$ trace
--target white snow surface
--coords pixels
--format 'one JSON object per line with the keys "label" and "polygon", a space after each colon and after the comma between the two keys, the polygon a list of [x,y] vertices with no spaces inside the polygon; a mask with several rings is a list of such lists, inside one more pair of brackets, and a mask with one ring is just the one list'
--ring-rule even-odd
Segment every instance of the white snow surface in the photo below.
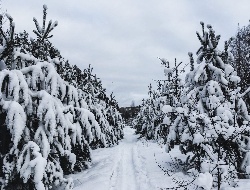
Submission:
{"label": "white snow surface", "polygon": [[92,156],[93,160],[90,168],[80,173],[67,176],[74,178],[74,189],[77,190],[86,189],[90,190],[94,189],[111,190],[132,190],[143,189],[147,190],[152,189],[147,174],[148,176],[145,166],[144,159],[140,153],[139,149],[139,143],[137,140],[138,136],[134,134],[134,130],[128,127],[124,127],[124,139],[120,142],[118,146],[113,147],[109,148],[101,148],[93,151]]}
{"label": "white snow surface", "polygon": [[[135,130],[127,126],[124,129],[124,138],[117,146],[109,148],[103,148],[95,150],[92,153],[93,162],[90,168],[80,173],[69,175],[74,181],[74,190],[80,190],[84,189],[93,190],[97,189],[102,190],[151,190],[177,186],[172,180],[172,177],[169,177],[163,170],[168,167],[168,162],[171,162],[170,154],[166,153],[163,146],[153,141],[147,141],[143,139],[138,140],[138,135],[135,135]],[[181,154],[178,149],[173,149],[170,153],[176,152],[173,155]],[[183,174],[177,173],[176,177],[182,178]],[[161,169],[158,165],[159,165],[163,168]]]}
{"label": "white snow surface", "polygon": [[[128,126],[124,128],[124,139],[120,141],[119,145],[109,148],[102,148],[93,150],[92,155],[93,160],[90,168],[77,174],[72,174],[66,177],[73,178],[74,184],[74,190],[82,190],[84,189],[91,190],[155,190],[169,188],[174,188],[178,186],[173,179],[184,181],[184,184],[191,182],[195,179],[192,175],[185,175],[176,169],[174,174],[171,171],[171,166],[175,161],[176,156],[179,159],[184,160],[185,156],[180,153],[178,145],[169,152],[171,153],[166,153],[164,149],[164,145],[158,143],[154,141],[147,141],[144,139],[138,139],[138,135],[135,135],[135,130]],[[228,187],[228,190],[248,190],[250,185],[250,180],[240,180],[238,183],[238,187],[234,188]],[[194,183],[198,180],[198,184],[208,189],[211,184],[203,184],[204,180],[197,176],[196,181],[187,187],[191,190],[198,188]],[[184,188],[177,188],[181,190]],[[168,176],[169,173],[172,176]],[[206,174],[202,174],[204,176],[204,178]]]}
{"label": "white snow surface", "polygon": [[162,111],[165,113],[168,113],[173,111],[173,108],[169,105],[165,105],[162,107]]}

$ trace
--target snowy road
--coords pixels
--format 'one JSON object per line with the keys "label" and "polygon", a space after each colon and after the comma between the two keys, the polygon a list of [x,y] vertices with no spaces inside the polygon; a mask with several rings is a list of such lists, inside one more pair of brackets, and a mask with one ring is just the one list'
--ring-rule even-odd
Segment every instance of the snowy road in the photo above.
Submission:
{"label": "snowy road", "polygon": [[136,181],[136,177],[135,166],[133,158],[133,149],[136,145],[137,138],[134,134],[133,136],[134,131],[130,128],[125,128],[124,133],[125,133],[124,140],[122,141],[118,147],[118,151],[116,154],[116,158],[112,172],[110,183],[110,190],[114,190],[118,189],[125,190],[129,189],[132,190],[137,190],[138,186]]}
{"label": "snowy road", "polygon": [[[70,175],[74,181],[74,190],[115,190],[154,190],[163,189],[167,187],[173,187],[177,184],[173,184],[171,177],[167,176],[163,170],[169,167],[168,163],[172,161],[169,155],[164,151],[164,147],[156,142],[146,141],[142,139],[137,140],[138,137],[133,129],[129,127],[124,127],[124,139],[115,147],[99,149],[93,151],[93,160],[90,168],[78,174]],[[177,155],[179,154],[178,150],[174,150],[173,154]]]}
{"label": "snowy road", "polygon": [[[164,171],[168,170],[175,157],[181,158],[181,155],[177,147],[168,154],[164,151],[164,146],[155,142],[142,140],[137,140],[138,136],[134,134],[134,129],[125,126],[124,131],[124,139],[116,146],[109,148],[98,149],[93,151],[93,160],[90,168],[80,173],[68,176],[73,178],[75,186],[73,190],[158,190],[176,186],[177,184],[173,182],[173,178],[168,176]],[[240,184],[241,187],[236,188],[233,190],[246,190],[249,184],[243,180]],[[180,173],[176,175],[176,179],[182,180],[187,178]],[[195,189],[193,185],[187,187],[190,190]],[[182,190],[183,188],[177,189]]]}
{"label": "snowy road", "polygon": [[99,149],[93,151],[93,163],[90,169],[78,174],[70,175],[74,180],[75,186],[75,190],[85,189],[90,190],[94,189],[105,190],[139,190],[141,189],[146,190],[153,189],[150,184],[147,176],[147,172],[145,167],[145,163],[143,163],[143,158],[139,155],[138,144],[137,140],[138,136],[134,134],[134,129],[125,126],[124,131],[124,139],[118,144],[120,145],[110,148]]}

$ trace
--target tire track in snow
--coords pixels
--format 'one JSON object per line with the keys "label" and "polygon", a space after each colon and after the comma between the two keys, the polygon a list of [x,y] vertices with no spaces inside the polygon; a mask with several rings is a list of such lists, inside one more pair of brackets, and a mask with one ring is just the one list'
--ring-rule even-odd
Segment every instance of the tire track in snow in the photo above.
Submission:
{"label": "tire track in snow", "polygon": [[157,188],[153,187],[148,177],[148,174],[145,165],[145,158],[141,157],[140,153],[138,149],[138,144],[135,145],[133,149],[133,156],[135,168],[136,174],[136,179],[139,185],[139,189],[142,190],[150,190],[155,189]]}
{"label": "tire track in snow", "polygon": [[119,145],[109,148],[98,149],[93,151],[93,160],[90,168],[84,171],[77,174],[73,174],[68,177],[73,177],[75,183],[74,190],[80,190],[84,189],[93,190],[99,189],[104,190],[153,190],[157,188],[151,188],[147,171],[146,166],[146,158],[142,155],[140,144],[137,140],[138,135],[135,135],[134,129],[125,126],[124,131],[124,139],[120,141]]}
{"label": "tire track in snow", "polygon": [[110,190],[139,190],[140,188],[137,183],[137,173],[135,169],[136,167],[134,161],[134,148],[136,145],[137,137],[138,136],[134,135],[134,130],[128,127],[127,126],[124,130],[124,140],[120,143],[119,147],[119,151],[117,152],[116,159],[117,159],[113,168],[113,170],[110,181]]}
{"label": "tire track in snow", "polygon": [[114,165],[112,169],[112,173],[110,177],[110,185],[109,183],[110,188],[108,189],[112,190],[115,190],[115,188],[117,181],[118,176],[120,171],[121,161],[121,153],[122,155],[121,151],[122,151],[120,147],[119,148],[115,155],[114,161]]}

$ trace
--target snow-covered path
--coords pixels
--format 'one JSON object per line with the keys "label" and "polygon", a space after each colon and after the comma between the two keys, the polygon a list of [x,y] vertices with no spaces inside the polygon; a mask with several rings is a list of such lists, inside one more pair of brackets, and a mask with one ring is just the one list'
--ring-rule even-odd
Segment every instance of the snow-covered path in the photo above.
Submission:
{"label": "snow-covered path", "polygon": [[[152,190],[163,189],[167,187],[174,187],[177,185],[172,182],[172,178],[166,175],[165,171],[169,166],[168,162],[172,162],[172,157],[164,151],[164,147],[156,142],[148,141],[142,139],[138,140],[138,136],[135,134],[135,130],[127,126],[124,129],[124,138],[118,145],[113,147],[94,150],[92,156],[93,160],[90,168],[80,173],[68,176],[73,178],[75,186],[74,185],[74,190],[97,190]],[[178,149],[174,149],[173,154],[177,156],[179,154]]]}
{"label": "snow-covered path", "polygon": [[133,149],[136,145],[135,143],[137,140],[137,136],[133,135],[134,133],[133,129],[129,128],[125,128],[124,133],[125,134],[124,139],[120,144],[118,147],[118,151],[116,155],[116,158],[112,172],[110,183],[110,190],[114,190],[118,189],[125,190],[129,189],[132,190],[137,190],[138,186],[136,180],[136,175],[134,162],[133,157]]}
{"label": "snow-covered path", "polygon": [[[184,185],[193,179],[189,179],[181,173],[178,172],[178,167],[174,170],[178,173],[173,175],[175,176],[169,177],[166,173],[166,171],[170,171],[173,166],[175,157],[179,158],[183,156],[179,151],[177,146],[168,154],[164,151],[164,147],[156,142],[143,140],[144,139],[137,140],[138,136],[134,134],[134,129],[125,126],[124,131],[124,139],[116,146],[109,148],[105,148],[94,150],[92,156],[93,160],[90,168],[80,173],[71,175],[68,177],[72,177],[75,185],[73,190],[157,190],[171,188],[176,189],[177,183],[172,182],[174,177],[180,181],[185,180]],[[250,184],[249,180],[240,181],[240,187],[231,189],[237,190],[248,190]],[[192,185],[187,186],[189,190],[196,189],[196,186]],[[179,188],[178,190],[186,189],[184,188]]]}
{"label": "snow-covered path", "polygon": [[124,131],[124,138],[119,144],[119,145],[111,148],[107,148],[99,149],[93,151],[93,161],[90,169],[78,174],[71,175],[74,181],[75,185],[75,190],[86,189],[90,190],[94,189],[107,190],[137,190],[144,189],[142,190],[152,189],[147,176],[147,172],[145,168],[145,164],[139,154],[138,149],[138,144],[137,140],[138,136],[134,134],[134,129],[125,126]]}

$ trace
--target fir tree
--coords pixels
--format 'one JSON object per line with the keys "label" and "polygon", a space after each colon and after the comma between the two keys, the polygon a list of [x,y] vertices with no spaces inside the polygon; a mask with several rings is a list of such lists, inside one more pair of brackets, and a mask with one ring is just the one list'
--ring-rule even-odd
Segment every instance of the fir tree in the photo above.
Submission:
{"label": "fir tree", "polygon": [[197,52],[197,61],[198,67],[186,75],[186,85],[187,89],[186,94],[182,99],[182,106],[174,109],[177,115],[176,119],[170,130],[167,141],[167,151],[170,151],[172,143],[179,144],[181,151],[185,154],[192,152],[192,155],[188,156],[187,162],[200,173],[198,179],[206,175],[208,179],[214,178],[215,182],[213,185],[219,189],[228,185],[234,185],[234,178],[239,177],[237,172],[242,173],[241,165],[243,156],[243,152],[240,151],[241,147],[245,147],[242,143],[241,139],[243,134],[249,134],[249,116],[244,102],[237,86],[240,80],[232,66],[233,58],[228,50],[228,42],[225,43],[224,51],[220,51],[217,47],[219,42],[220,36],[216,36],[211,24],[207,26],[208,32],[204,30],[204,23],[201,21],[202,31],[202,36],[197,31],[197,36],[201,44],[201,46]]}
{"label": "fir tree", "polygon": [[135,126],[137,132],[148,139],[156,139],[165,141],[169,128],[170,124],[174,121],[174,115],[166,113],[164,109],[167,105],[174,105],[178,106],[181,93],[183,87],[182,86],[179,76],[180,72],[178,69],[182,62],[178,63],[175,58],[175,63],[173,68],[170,68],[170,63],[164,59],[160,59],[161,63],[164,67],[164,72],[167,79],[157,80],[158,86],[157,91],[153,90],[151,83],[148,87],[149,89],[148,94],[149,98],[143,102],[143,104],[140,109],[140,111],[137,117],[133,122]]}
{"label": "fir tree", "polygon": [[[250,33],[250,25],[240,28],[239,26],[235,37],[230,39],[229,42],[231,50],[232,53],[236,61],[232,62],[232,65],[237,73],[237,74],[241,79],[239,85],[241,88],[241,92],[245,91],[249,88],[250,84],[250,76],[248,71],[250,70],[250,62],[249,64],[250,58],[250,37],[249,39]],[[249,102],[250,102],[250,93],[249,93],[244,96],[244,98],[245,102]],[[249,103],[247,104],[248,108],[248,111],[250,111],[250,105]]]}
{"label": "fir tree", "polygon": [[0,60],[3,66],[0,72],[0,144],[0,164],[1,168],[0,175],[0,180],[1,188],[6,189],[13,189],[17,187],[21,189],[47,189],[62,186],[66,189],[73,189],[72,179],[66,179],[63,175],[83,170],[88,167],[91,161],[91,148],[104,147],[117,144],[119,139],[123,136],[122,130],[123,126],[120,114],[117,110],[118,106],[115,100],[110,101],[110,105],[105,103],[105,90],[102,88],[101,81],[91,74],[89,75],[82,71],[76,66],[72,66],[62,58],[60,54],[49,41],[50,33],[58,23],[56,22],[50,22],[46,28],[47,7],[44,5],[43,25],[41,29],[35,18],[34,20],[37,29],[33,32],[38,36],[36,40],[30,40],[26,31],[15,35],[13,19],[8,14],[7,17],[10,23],[10,30],[4,31],[1,24],[0,33],[1,45]]}

